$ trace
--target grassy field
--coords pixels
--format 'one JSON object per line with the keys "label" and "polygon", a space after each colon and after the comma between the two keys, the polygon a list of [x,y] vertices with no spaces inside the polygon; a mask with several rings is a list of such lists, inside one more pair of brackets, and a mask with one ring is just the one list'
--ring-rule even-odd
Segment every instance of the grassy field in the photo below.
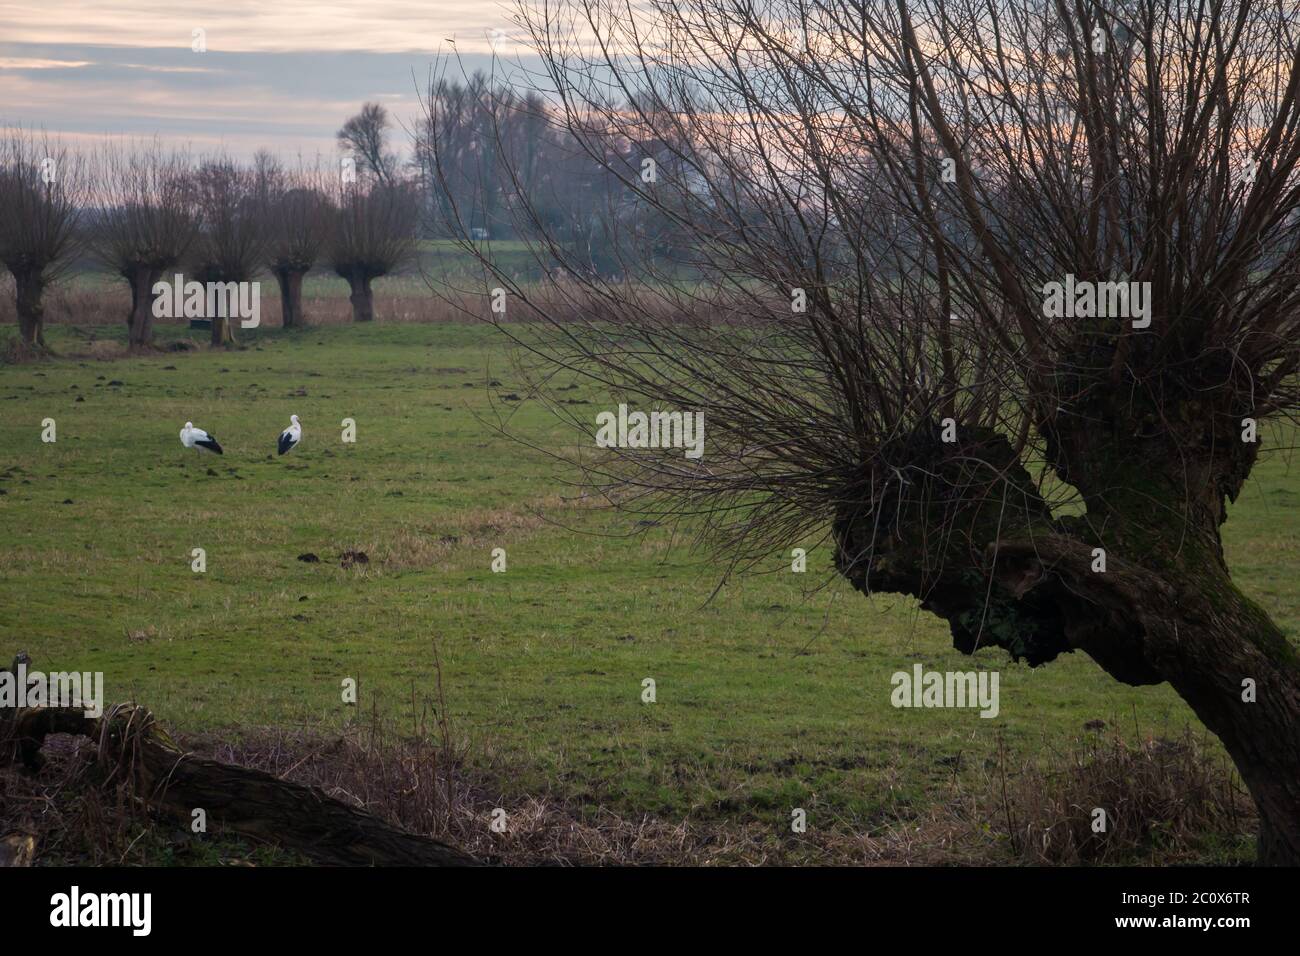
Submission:
{"label": "grassy field", "polygon": [[[966,658],[951,650],[945,625],[898,598],[863,599],[832,577],[826,544],[812,541],[807,574],[791,574],[787,556],[772,555],[767,573],[731,582],[709,601],[722,569],[674,541],[673,531],[575,503],[553,463],[496,430],[502,416],[513,431],[545,446],[574,440],[512,377],[508,353],[496,332],[462,324],[382,324],[244,333],[242,349],[101,360],[86,356],[0,368],[0,657],[26,648],[40,668],[104,671],[107,699],[145,702],[171,729],[239,735],[255,727],[341,730],[374,706],[400,720],[434,691],[436,640],[449,718],[471,761],[493,775],[503,801],[550,798],[585,814],[741,825],[787,835],[792,807],[807,809],[810,833],[862,834],[920,824],[958,793],[985,785],[991,767],[1059,763],[1096,719],[1131,742],[1205,732],[1168,686],[1134,689],[1117,684],[1081,654],[1033,671],[993,651]],[[1268,456],[1234,509],[1226,543],[1239,580],[1294,638],[1300,629],[1294,580],[1300,551],[1300,481],[1281,456]],[[1001,673],[1000,714],[984,720],[973,710],[897,710],[890,705],[890,675],[918,663],[935,670],[995,669]],[[182,448],[176,434],[187,419],[217,435],[226,455],[202,458]],[[305,440],[290,456],[275,458],[274,440],[292,412],[302,418]],[[1239,832],[1201,847],[1201,860],[1251,856]],[[53,326],[51,346],[74,355],[87,337],[71,327]],[[350,676],[360,683],[360,707],[343,704],[339,685]],[[370,563],[344,569],[340,555],[364,550]],[[191,571],[191,549],[206,549],[207,572]],[[490,570],[494,547],[508,552],[505,574]],[[990,858],[997,859],[999,821],[988,820]],[[340,441],[343,418],[356,421],[356,444]],[[45,417],[57,422],[57,443],[40,441]],[[657,702],[642,703],[642,680],[656,680]],[[604,408],[584,383],[569,394]],[[162,343],[190,333],[166,327]]]}

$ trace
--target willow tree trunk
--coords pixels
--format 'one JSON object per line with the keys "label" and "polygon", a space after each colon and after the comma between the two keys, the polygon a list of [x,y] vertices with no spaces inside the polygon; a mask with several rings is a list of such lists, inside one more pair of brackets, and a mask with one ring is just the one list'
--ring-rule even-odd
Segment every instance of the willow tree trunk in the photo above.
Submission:
{"label": "willow tree trunk", "polygon": [[354,273],[348,277],[351,292],[350,299],[354,321],[359,322],[373,321],[374,317],[373,296],[371,285],[372,279],[368,274],[360,273]]}
{"label": "willow tree trunk", "polygon": [[16,287],[16,309],[21,338],[24,345],[35,350],[44,351],[46,347],[43,333],[44,329],[44,310],[42,301],[45,284],[44,279],[40,273],[23,273],[14,275]]}
{"label": "willow tree trunk", "polygon": [[284,328],[298,328],[304,324],[304,316],[302,306],[302,287],[306,271],[279,268],[274,271],[280,289],[282,312],[282,324]]}
{"label": "willow tree trunk", "polygon": [[[1054,517],[1009,441],[992,431],[969,429],[961,442],[946,444],[934,433],[909,436],[885,456],[899,464],[891,475],[871,474],[834,523],[837,567],[860,591],[906,593],[949,622],[955,648],[965,652],[996,645],[1036,667],[1067,651],[1083,650],[1114,678],[1134,686],[1169,682],[1231,755],[1260,812],[1258,861],[1269,865],[1300,865],[1300,655],[1264,612],[1233,584],[1224,560],[1219,530],[1226,516],[1225,499],[1235,498],[1257,452],[1228,431],[1211,444],[1202,433],[1139,439],[1140,429],[1106,427],[1101,408],[1093,410],[1070,418],[1092,423],[1092,431],[1066,435],[1044,426],[1056,472],[1080,491],[1088,510],[1085,516]],[[1186,453],[1195,448],[1216,449],[1199,463]]]}
{"label": "willow tree trunk", "polygon": [[133,349],[147,348],[153,342],[153,306],[154,302],[153,287],[160,279],[162,270],[146,266],[136,266],[124,275],[131,287],[132,305],[127,318],[129,346]]}
{"label": "willow tree trunk", "polygon": [[211,327],[211,333],[210,344],[214,347],[220,347],[230,345],[235,343],[231,318],[215,315],[210,317]]}
{"label": "willow tree trunk", "polygon": [[[1207,574],[1197,579],[1188,579],[1172,601],[1149,602],[1146,651],[1156,667],[1227,749],[1259,808],[1258,862],[1273,865],[1300,865],[1300,666],[1294,649],[1264,611],[1239,592],[1226,575]],[[1163,605],[1165,619],[1150,613]]]}
{"label": "willow tree trunk", "polygon": [[[1023,541],[1004,548],[995,565],[1011,560],[1011,595],[1028,595],[1034,590],[1073,592],[1079,597],[1066,603],[1074,620],[1066,629],[1067,636],[1117,678],[1133,683],[1168,681],[1206,726],[1218,736],[1237,767],[1259,810],[1258,861],[1270,865],[1300,865],[1300,664],[1296,651],[1266,613],[1237,588],[1215,557],[1184,537],[1181,542],[1166,541],[1137,562],[1111,556],[1104,575],[1091,570],[1093,560],[1070,539],[1041,539],[1031,546]],[[1150,680],[1131,679],[1142,667],[1150,668]],[[1167,557],[1181,550],[1176,563]],[[1027,581],[1024,568],[1034,569]]]}

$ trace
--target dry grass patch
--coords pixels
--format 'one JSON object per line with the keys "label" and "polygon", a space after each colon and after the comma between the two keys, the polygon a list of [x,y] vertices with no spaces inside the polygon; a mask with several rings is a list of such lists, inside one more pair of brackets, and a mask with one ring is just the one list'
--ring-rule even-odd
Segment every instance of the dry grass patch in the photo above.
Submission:
{"label": "dry grass patch", "polygon": [[[251,728],[232,741],[208,734],[180,741],[197,753],[315,787],[397,825],[455,845],[486,862],[507,865],[1016,865],[1135,863],[1168,865],[1195,858],[1204,841],[1238,837],[1248,853],[1254,819],[1243,791],[1231,772],[1189,736],[1176,741],[1152,739],[1133,747],[1116,737],[1087,737],[1049,766],[1027,765],[1012,772],[1005,758],[976,778],[954,776],[949,793],[939,795],[923,815],[870,827],[844,820],[811,822],[805,834],[788,833],[787,824],[627,816],[553,793],[521,794],[512,782],[518,776],[486,752],[470,760],[467,746],[447,723],[445,701],[419,703],[412,697],[414,719],[404,728],[381,716],[377,705],[341,734],[329,736],[279,729]],[[74,858],[96,863],[150,862],[161,846],[197,860],[213,837],[196,837],[171,822],[143,812],[114,781],[95,768],[90,742],[55,737],[46,745],[50,763],[37,778],[0,766],[0,833],[34,837],[38,863]],[[1092,829],[1093,806],[1108,807],[1109,827],[1102,835]]]}
{"label": "dry grass patch", "polygon": [[382,569],[397,571],[420,570],[442,565],[459,549],[473,550],[515,542],[526,536],[558,523],[559,516],[602,506],[595,497],[565,497],[555,493],[535,498],[518,509],[498,509],[474,508],[458,513],[454,522],[440,522],[412,527],[396,527],[385,539],[372,541],[365,549]]}

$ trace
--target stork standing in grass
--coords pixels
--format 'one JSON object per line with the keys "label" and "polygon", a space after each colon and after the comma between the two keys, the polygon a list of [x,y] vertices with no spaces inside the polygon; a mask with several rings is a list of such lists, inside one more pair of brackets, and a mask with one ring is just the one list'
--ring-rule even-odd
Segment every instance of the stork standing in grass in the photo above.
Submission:
{"label": "stork standing in grass", "polygon": [[192,422],[187,421],[180,433],[180,439],[184,447],[221,455],[223,450],[216,438],[205,431],[194,427]]}
{"label": "stork standing in grass", "polygon": [[278,441],[278,454],[283,455],[295,447],[301,439],[302,431],[297,415],[290,415],[290,425],[280,435]]}

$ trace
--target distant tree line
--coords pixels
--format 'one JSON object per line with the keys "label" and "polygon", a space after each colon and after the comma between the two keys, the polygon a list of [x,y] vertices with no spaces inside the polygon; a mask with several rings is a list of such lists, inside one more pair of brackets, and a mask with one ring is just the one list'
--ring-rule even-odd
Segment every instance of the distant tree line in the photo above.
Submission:
{"label": "distant tree line", "polygon": [[[247,164],[223,155],[196,155],[154,142],[110,145],[92,154],[73,151],[43,133],[18,129],[0,134],[0,261],[14,278],[21,340],[28,349],[43,351],[44,291],[73,265],[88,258],[129,285],[129,343],[143,349],[153,342],[153,286],[176,271],[203,283],[245,282],[269,273],[277,283],[285,327],[303,325],[302,280],[312,269],[327,268],[349,282],[354,320],[374,318],[373,282],[413,261],[419,238],[488,244],[493,240],[529,240],[544,272],[563,262],[562,272],[618,279],[655,273],[678,278],[698,265],[699,238],[681,225],[701,218],[698,188],[708,181],[708,131],[655,120],[652,96],[631,94],[619,117],[594,112],[577,118],[532,90],[518,90],[477,74],[456,81],[443,75],[430,82],[408,161],[392,148],[393,120],[382,104],[367,103],[338,129],[339,162],[289,165],[263,149]],[[760,223],[760,210],[739,192],[717,221],[720,242],[739,216]],[[228,344],[234,335],[226,318],[212,315],[212,344]]]}
{"label": "distant tree line", "polygon": [[[411,163],[427,205],[426,234],[437,238],[518,239],[555,244],[567,267],[615,277],[655,261],[666,265],[686,253],[671,209],[644,201],[641,188],[664,182],[687,183],[702,145],[678,130],[670,135],[647,124],[642,127],[590,113],[581,129],[572,129],[564,112],[536,90],[520,90],[476,74],[460,80],[438,77],[429,85]],[[637,95],[629,95],[625,115],[635,115]]]}
{"label": "distant tree line", "polygon": [[[87,258],[129,286],[132,306],[124,318],[132,348],[148,348],[153,341],[154,285],[177,272],[203,283],[248,282],[265,273],[274,277],[280,293],[284,326],[293,328],[303,322],[302,278],[314,268],[327,268],[349,282],[354,321],[374,318],[372,281],[395,271],[414,257],[420,205],[414,181],[352,174],[352,167],[289,166],[263,151],[248,165],[220,155],[199,157],[155,143],[107,146],[92,154],[75,152],[44,134],[12,129],[0,137],[0,263],[13,276],[21,344],[35,354],[47,351],[44,335],[44,292],[76,263]],[[213,345],[229,343],[234,337],[228,317],[211,316]]]}

